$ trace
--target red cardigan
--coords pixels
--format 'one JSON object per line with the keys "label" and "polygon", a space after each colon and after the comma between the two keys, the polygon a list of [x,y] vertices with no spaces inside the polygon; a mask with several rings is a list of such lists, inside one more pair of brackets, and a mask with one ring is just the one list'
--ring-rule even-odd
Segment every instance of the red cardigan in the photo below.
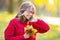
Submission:
{"label": "red cardigan", "polygon": [[[21,23],[16,19],[18,18],[15,18],[11,20],[4,33],[5,40],[36,40],[36,38],[33,38],[31,37],[27,39],[24,39],[24,35],[23,37],[24,33],[24,27],[26,27],[27,23],[28,22]],[[36,29],[37,29],[39,33],[43,33],[47,32],[50,28],[49,28],[48,24],[47,24],[42,20],[38,19],[37,22],[30,22],[30,26],[31,25]]]}

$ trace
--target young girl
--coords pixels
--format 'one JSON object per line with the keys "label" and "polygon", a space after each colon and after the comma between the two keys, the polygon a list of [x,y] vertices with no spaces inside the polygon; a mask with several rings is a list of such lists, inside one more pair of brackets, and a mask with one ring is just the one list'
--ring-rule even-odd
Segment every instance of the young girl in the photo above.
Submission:
{"label": "young girl", "polygon": [[34,36],[35,34],[35,37],[31,36],[30,34],[26,34],[28,33],[24,31],[24,28],[28,25],[32,25],[35,30],[36,28],[37,32],[42,33],[44,33],[48,31],[49,29],[48,23],[47,25],[43,20],[35,18],[34,17],[33,15],[37,12],[36,11],[35,6],[30,2],[24,2],[20,5],[19,10],[19,11],[17,15],[14,19],[11,20],[4,33],[5,40],[36,40],[36,34],[35,32]]}

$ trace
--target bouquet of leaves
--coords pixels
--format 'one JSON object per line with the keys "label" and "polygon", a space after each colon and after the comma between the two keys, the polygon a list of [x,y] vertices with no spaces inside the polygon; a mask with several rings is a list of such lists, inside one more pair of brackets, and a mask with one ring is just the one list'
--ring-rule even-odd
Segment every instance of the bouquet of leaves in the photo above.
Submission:
{"label": "bouquet of leaves", "polygon": [[37,30],[32,27],[34,26],[30,25],[27,25],[27,28],[26,26],[24,30],[27,34],[31,34],[29,35],[34,36],[35,33],[36,35]]}

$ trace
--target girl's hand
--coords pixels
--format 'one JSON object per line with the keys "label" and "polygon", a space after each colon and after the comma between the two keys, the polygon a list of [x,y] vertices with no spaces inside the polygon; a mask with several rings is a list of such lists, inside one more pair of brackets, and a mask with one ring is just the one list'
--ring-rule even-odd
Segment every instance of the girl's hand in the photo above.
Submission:
{"label": "girl's hand", "polygon": [[37,22],[37,18],[35,17],[34,17],[28,22]]}
{"label": "girl's hand", "polygon": [[25,33],[24,36],[25,40],[26,39],[30,37],[30,34]]}

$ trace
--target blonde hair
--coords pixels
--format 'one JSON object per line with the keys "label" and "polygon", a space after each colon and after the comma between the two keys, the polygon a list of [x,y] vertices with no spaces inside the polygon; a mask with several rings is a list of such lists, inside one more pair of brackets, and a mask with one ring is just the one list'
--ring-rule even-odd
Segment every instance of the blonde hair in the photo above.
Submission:
{"label": "blonde hair", "polygon": [[20,5],[18,10],[20,10],[17,12],[21,12],[20,11],[25,9],[26,11],[26,8],[31,7],[35,8],[34,9],[34,13],[36,13],[36,7],[35,6],[32,2],[26,1],[24,2]]}
{"label": "blonde hair", "polygon": [[[26,9],[32,7],[34,10],[34,15],[36,12],[36,8],[34,4],[28,1],[24,2],[20,5],[18,9],[18,13],[16,17],[20,17],[20,21],[21,19],[23,22],[24,19],[22,15],[25,10],[26,12]],[[22,16],[22,17],[21,18],[21,16]]]}

